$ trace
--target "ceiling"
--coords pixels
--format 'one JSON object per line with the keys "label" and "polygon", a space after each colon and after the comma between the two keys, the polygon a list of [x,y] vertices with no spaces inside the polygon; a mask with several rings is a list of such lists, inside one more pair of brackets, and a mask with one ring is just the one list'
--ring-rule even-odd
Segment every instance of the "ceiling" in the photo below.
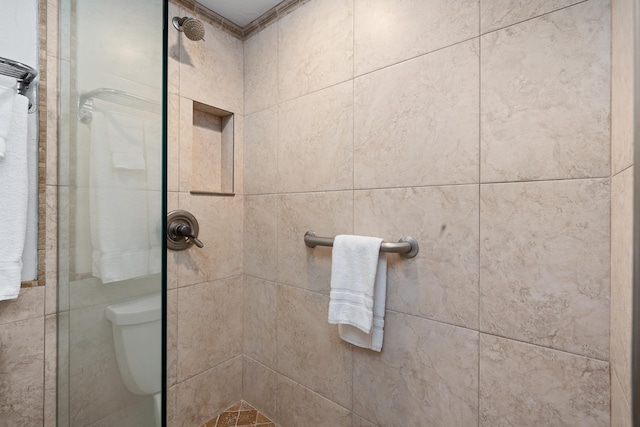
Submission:
{"label": "ceiling", "polygon": [[272,8],[284,0],[197,0],[197,2],[220,15],[228,19],[243,28],[255,19],[259,17]]}

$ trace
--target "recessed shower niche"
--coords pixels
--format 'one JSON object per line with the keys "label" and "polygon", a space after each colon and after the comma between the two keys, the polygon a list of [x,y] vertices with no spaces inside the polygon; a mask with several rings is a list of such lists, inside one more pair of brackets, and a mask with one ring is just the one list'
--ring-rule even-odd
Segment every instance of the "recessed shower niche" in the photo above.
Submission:
{"label": "recessed shower niche", "polygon": [[234,114],[224,110],[194,101],[193,102],[193,125],[191,161],[192,163],[191,184],[190,192],[196,194],[204,194],[234,196]]}

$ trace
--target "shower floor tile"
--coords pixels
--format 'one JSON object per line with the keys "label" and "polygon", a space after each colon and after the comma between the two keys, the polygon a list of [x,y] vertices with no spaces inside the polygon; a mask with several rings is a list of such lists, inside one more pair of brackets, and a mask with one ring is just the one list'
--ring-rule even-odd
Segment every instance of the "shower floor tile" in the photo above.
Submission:
{"label": "shower floor tile", "polygon": [[202,427],[234,427],[238,426],[255,427],[278,427],[270,419],[247,403],[242,401],[227,409],[216,417],[201,426]]}

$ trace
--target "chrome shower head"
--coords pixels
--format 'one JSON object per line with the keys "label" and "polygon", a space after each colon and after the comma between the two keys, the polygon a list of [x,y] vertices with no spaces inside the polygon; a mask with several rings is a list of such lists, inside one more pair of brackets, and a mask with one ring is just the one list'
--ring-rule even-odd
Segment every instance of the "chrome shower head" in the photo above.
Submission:
{"label": "chrome shower head", "polygon": [[204,26],[200,21],[194,18],[185,17],[181,18],[175,16],[172,20],[173,25],[178,31],[182,32],[191,40],[195,41],[204,40],[205,31]]}

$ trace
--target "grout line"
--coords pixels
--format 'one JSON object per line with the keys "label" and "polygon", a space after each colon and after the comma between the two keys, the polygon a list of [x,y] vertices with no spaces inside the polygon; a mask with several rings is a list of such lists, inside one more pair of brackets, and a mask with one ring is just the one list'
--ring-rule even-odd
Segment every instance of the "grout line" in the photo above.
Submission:
{"label": "grout line", "polygon": [[567,6],[561,7],[545,13],[539,14],[530,18],[524,19],[525,20],[515,22],[511,24],[487,31],[483,33],[481,31],[480,36],[488,34],[521,24],[541,17],[549,15],[562,10],[567,9],[580,4],[587,2],[589,0],[582,0]]}
{"label": "grout line", "polygon": [[610,362],[607,360],[592,356],[587,356],[582,354],[574,353],[570,351],[555,348],[525,341],[515,338],[505,336],[479,329],[475,329],[450,323],[443,321],[424,317],[416,314],[406,313],[390,309],[386,309],[388,312],[412,317],[453,327],[466,330],[477,333],[500,338],[520,343],[529,345],[576,356],[608,363]]}
{"label": "grout line", "polygon": [[619,176],[625,172],[630,169],[635,165],[631,164],[620,171],[612,175],[611,178],[613,178]]}
{"label": "grout line", "polygon": [[316,194],[344,192],[355,191],[353,192],[368,191],[395,190],[407,189],[410,188],[414,189],[427,188],[442,188],[459,186],[486,185],[526,184],[547,183],[569,181],[604,180],[611,179],[608,175],[606,176],[580,177],[560,178],[538,179],[507,181],[468,182],[463,183],[424,184],[401,186],[377,187],[366,187],[350,189],[333,189],[321,190],[301,191],[281,192],[271,193],[273,192],[263,193],[247,194],[244,196],[283,195],[281,196],[297,195]]}

